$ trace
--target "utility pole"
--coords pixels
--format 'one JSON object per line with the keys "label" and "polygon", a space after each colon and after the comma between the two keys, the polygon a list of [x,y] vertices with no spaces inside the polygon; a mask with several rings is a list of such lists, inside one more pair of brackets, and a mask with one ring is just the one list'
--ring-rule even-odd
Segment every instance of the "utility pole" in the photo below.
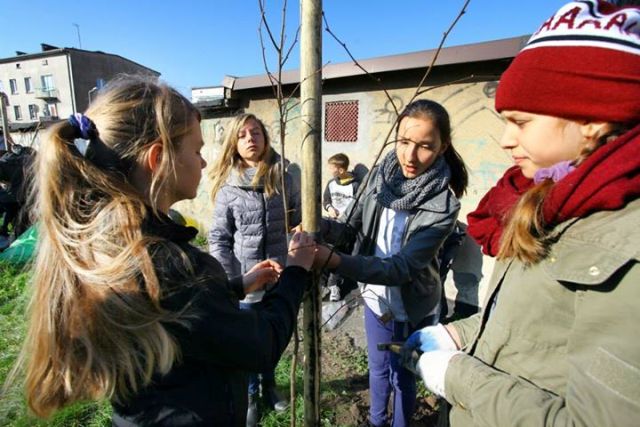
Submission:
{"label": "utility pole", "polygon": [[6,151],[10,151],[12,142],[9,131],[7,115],[6,111],[6,107],[8,99],[7,95],[3,92],[0,91],[0,117],[3,130],[3,134],[5,147]]}
{"label": "utility pole", "polygon": [[[321,129],[322,33],[322,0],[301,0],[300,77],[300,96],[302,123],[302,214],[303,229],[318,234],[321,220],[320,201]],[[303,305],[303,320],[304,336],[303,343],[305,360],[304,367],[304,418],[306,427],[314,427],[320,425],[319,397],[320,393],[320,366],[321,358],[320,333],[321,327],[320,316],[321,310],[320,275],[317,271],[313,277],[313,281]]]}
{"label": "utility pole", "polygon": [[79,49],[82,49],[81,39],[80,34],[79,25],[75,23],[71,24],[76,27],[78,40],[79,45]]}

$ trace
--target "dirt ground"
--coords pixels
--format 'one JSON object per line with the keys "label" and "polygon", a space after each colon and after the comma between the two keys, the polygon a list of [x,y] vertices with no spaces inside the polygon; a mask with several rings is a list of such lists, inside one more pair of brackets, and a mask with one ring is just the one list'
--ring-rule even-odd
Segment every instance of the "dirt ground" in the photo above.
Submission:
{"label": "dirt ground", "polygon": [[[322,356],[321,375],[322,389],[330,389],[334,393],[323,393],[322,407],[329,408],[335,408],[335,422],[337,426],[367,426],[367,420],[369,400],[368,387],[368,376],[366,354],[366,342],[364,333],[362,304],[351,309],[349,315],[332,331],[323,331],[322,338]],[[427,393],[420,384],[418,394],[417,409],[410,426],[417,427],[428,427],[435,426],[437,418],[437,412],[434,408],[437,404],[435,398]]]}

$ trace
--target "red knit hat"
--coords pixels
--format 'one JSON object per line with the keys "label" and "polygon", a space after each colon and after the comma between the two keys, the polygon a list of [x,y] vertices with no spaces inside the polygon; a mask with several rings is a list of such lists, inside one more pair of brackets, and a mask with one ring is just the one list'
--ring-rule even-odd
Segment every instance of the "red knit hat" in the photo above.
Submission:
{"label": "red knit hat", "polygon": [[582,0],[566,4],[536,31],[502,76],[496,94],[495,106],[497,111],[516,110],[577,120],[587,120],[634,124],[640,121],[640,7],[619,8],[603,1],[593,0]]}

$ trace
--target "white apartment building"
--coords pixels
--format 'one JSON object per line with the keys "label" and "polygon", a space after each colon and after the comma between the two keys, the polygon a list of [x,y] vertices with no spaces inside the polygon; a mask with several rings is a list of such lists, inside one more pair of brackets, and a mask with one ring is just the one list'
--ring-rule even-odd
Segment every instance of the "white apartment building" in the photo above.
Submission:
{"label": "white apartment building", "polygon": [[73,48],[60,48],[46,44],[41,44],[41,51],[36,53],[28,53],[17,51],[14,57],[0,58],[0,91],[7,95],[6,115],[9,123],[8,128],[13,136],[19,137],[19,132],[34,130],[38,124],[45,127],[49,123],[86,109],[89,103],[91,95],[105,82],[119,74],[142,74],[160,76],[159,72],[117,55],[98,51],[90,51]]}

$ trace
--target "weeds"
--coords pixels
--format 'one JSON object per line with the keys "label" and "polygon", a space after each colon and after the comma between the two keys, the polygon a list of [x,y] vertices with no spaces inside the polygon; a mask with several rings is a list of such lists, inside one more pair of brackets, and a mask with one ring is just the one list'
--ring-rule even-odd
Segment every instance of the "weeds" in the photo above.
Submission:
{"label": "weeds", "polygon": [[[7,375],[13,366],[20,350],[25,331],[25,310],[28,300],[30,273],[19,267],[4,263],[0,263],[0,339],[0,385],[4,384]],[[109,401],[79,403],[60,410],[49,420],[39,420],[30,415],[27,410],[20,378],[16,382],[8,387],[0,400],[0,425],[13,427],[42,426],[102,427],[110,426],[112,410]],[[276,368],[276,382],[280,391],[287,397],[289,390],[289,374],[291,367],[291,354],[285,354]],[[296,415],[297,425],[304,425],[303,377],[302,364],[298,364],[299,368],[296,373],[297,381]],[[264,414],[262,421],[263,427],[284,427],[290,425],[291,412],[277,413],[272,411]],[[348,359],[340,362],[348,364],[357,373],[366,372],[366,355],[362,352],[355,352]],[[336,408],[332,405],[321,405],[321,426],[335,426]],[[321,393],[321,398],[324,402],[333,400],[341,391],[324,384]]]}
{"label": "weeds", "polygon": [[[0,385],[4,385],[7,375],[13,366],[18,355],[25,332],[25,310],[28,300],[28,285],[30,273],[22,268],[11,264],[0,262]],[[111,425],[111,407],[108,401],[100,402],[78,403],[62,410],[49,420],[38,420],[29,414],[27,410],[20,379],[14,384],[8,385],[6,390],[2,395],[0,409],[0,425],[15,427],[47,426],[62,427],[105,427]]]}

